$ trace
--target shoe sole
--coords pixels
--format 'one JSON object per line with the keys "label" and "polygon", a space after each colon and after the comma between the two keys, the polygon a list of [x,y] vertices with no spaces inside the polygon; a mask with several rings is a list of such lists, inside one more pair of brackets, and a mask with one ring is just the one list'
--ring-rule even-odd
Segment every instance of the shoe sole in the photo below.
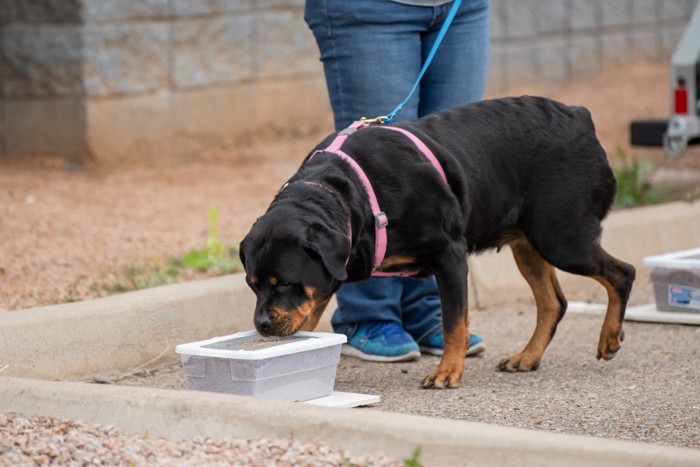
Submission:
{"label": "shoe sole", "polygon": [[421,352],[417,350],[416,351],[412,351],[406,354],[395,356],[383,356],[365,353],[358,349],[350,345],[344,344],[341,349],[341,354],[347,356],[358,358],[362,360],[374,362],[399,362],[415,360],[421,357]]}
{"label": "shoe sole", "polygon": [[[467,352],[465,356],[469,357],[478,355],[482,353],[486,350],[485,343],[482,342],[470,347]],[[427,354],[437,356],[442,356],[443,353],[443,349],[435,348],[434,347],[420,346],[421,352]]]}

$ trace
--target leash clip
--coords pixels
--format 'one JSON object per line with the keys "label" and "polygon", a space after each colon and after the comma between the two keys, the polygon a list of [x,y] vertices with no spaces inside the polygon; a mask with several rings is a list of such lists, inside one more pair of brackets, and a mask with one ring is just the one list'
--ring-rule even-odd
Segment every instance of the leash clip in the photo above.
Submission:
{"label": "leash clip", "polygon": [[380,211],[379,213],[375,214],[375,224],[376,228],[380,229],[385,228],[388,224],[388,218],[384,212]]}
{"label": "leash clip", "polygon": [[386,123],[389,119],[389,117],[387,116],[377,116],[377,117],[370,119],[365,118],[367,117],[361,117],[359,121],[365,124],[379,123],[380,124]]}

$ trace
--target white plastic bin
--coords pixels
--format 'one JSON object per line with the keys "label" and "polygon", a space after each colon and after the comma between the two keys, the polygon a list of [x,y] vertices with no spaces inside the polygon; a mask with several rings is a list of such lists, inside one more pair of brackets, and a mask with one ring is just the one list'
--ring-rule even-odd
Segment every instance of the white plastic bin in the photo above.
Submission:
{"label": "white plastic bin", "polygon": [[333,390],[336,370],[340,357],[341,345],[347,341],[346,335],[329,333],[299,332],[287,337],[264,337],[252,330],[202,341],[178,345],[175,350],[181,355],[182,363],[190,389],[295,401],[305,401],[330,395]]}
{"label": "white plastic bin", "polygon": [[651,269],[650,277],[653,284],[656,305],[658,310],[667,311],[700,312],[700,248],[644,258],[644,264]]}

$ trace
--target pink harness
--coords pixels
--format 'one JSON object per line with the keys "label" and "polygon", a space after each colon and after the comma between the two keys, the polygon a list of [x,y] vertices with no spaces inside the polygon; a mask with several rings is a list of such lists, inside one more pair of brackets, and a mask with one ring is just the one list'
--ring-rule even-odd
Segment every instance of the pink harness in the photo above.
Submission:
{"label": "pink harness", "polygon": [[[385,276],[400,276],[404,277],[416,275],[419,271],[396,272],[381,272],[376,270],[384,259],[387,248],[387,237],[386,228],[388,224],[388,219],[385,213],[380,208],[376,195],[369,179],[357,162],[340,149],[350,135],[361,129],[369,127],[367,123],[360,121],[356,121],[347,128],[341,131],[326,149],[316,151],[310,156],[309,160],[321,152],[329,152],[338,156],[349,164],[359,177],[366,191],[375,220],[375,260],[371,275],[376,277]],[[390,126],[376,126],[373,128],[381,128],[400,132],[409,138],[431,163],[435,168],[443,180],[447,185],[447,179],[442,167],[433,153],[421,140],[411,133],[401,128]]]}

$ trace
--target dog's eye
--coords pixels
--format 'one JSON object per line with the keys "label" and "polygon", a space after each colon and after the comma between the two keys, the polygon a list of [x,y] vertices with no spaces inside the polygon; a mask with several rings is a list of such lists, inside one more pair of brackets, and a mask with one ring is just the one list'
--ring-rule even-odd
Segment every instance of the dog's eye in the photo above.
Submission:
{"label": "dog's eye", "polygon": [[247,279],[246,281],[250,288],[257,294],[258,292],[258,285],[256,281],[254,280]]}
{"label": "dog's eye", "polygon": [[276,286],[275,288],[279,290],[283,290],[289,288],[291,285],[291,283],[286,281],[279,281]]}

